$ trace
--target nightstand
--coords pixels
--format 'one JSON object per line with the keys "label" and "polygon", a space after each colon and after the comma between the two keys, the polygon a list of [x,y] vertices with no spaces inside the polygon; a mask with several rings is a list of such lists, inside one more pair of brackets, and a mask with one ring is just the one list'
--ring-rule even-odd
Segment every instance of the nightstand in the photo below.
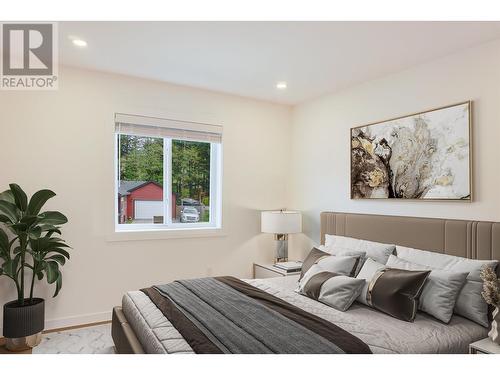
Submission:
{"label": "nightstand", "polygon": [[490,338],[486,338],[469,344],[469,353],[472,354],[500,354],[500,345],[494,343]]}
{"label": "nightstand", "polygon": [[273,265],[275,264],[271,264],[253,263],[253,274],[254,278],[259,279],[265,278],[282,277],[290,276],[295,275],[299,275],[302,271],[288,272]]}

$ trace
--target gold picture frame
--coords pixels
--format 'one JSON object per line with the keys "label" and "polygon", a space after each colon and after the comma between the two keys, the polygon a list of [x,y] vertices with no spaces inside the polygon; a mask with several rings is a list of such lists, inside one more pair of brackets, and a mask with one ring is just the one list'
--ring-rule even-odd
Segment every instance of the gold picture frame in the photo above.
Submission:
{"label": "gold picture frame", "polygon": [[[472,163],[473,156],[472,139],[472,100],[470,100],[430,109],[414,113],[374,122],[350,128],[349,134],[350,154],[350,198],[358,200],[368,199],[373,200],[382,199],[414,201],[449,201],[472,202],[473,198]],[[364,131],[372,134],[373,139],[377,139],[377,136],[373,136],[373,127],[384,125],[389,129],[390,123],[399,122],[399,120],[421,119],[439,111],[443,111],[455,108],[464,107],[467,113],[461,121],[466,121],[466,129],[461,130],[467,137],[465,150],[467,151],[467,163],[460,162],[468,167],[467,176],[468,184],[460,187],[461,189],[468,188],[468,195],[452,197],[434,196],[425,197],[436,184],[430,186],[424,195],[412,197],[400,196],[406,193],[400,194],[401,190],[397,190],[398,186],[393,178],[393,171],[391,171],[390,162],[392,155],[392,146],[389,145],[389,141],[385,140],[388,144],[374,143],[373,145],[374,140],[355,137],[361,133],[364,138],[365,136],[364,132],[359,132],[359,129],[368,129]],[[371,176],[376,170],[367,171],[374,166],[367,167],[367,170],[362,171],[359,165],[353,165],[355,158],[359,163],[360,145],[362,149],[361,154],[369,153],[373,161],[381,168],[376,168],[378,175],[374,184],[373,177],[367,177],[367,174]],[[389,159],[387,160],[380,156],[375,155],[374,149],[383,147],[389,149]],[[382,179],[387,186],[387,196],[383,196],[384,188],[379,189],[376,183]],[[428,162],[425,166],[425,171],[429,171]],[[431,172],[436,172],[432,168],[438,167],[430,165]],[[370,189],[373,189],[370,196],[363,196],[370,192]],[[367,144],[365,141],[372,143],[372,145]],[[393,140],[393,145],[397,142]],[[442,152],[440,149],[436,152]],[[367,149],[363,149],[366,145]],[[356,157],[352,156],[356,153]],[[378,156],[379,160],[375,160]],[[372,147],[375,144],[376,148]]]}

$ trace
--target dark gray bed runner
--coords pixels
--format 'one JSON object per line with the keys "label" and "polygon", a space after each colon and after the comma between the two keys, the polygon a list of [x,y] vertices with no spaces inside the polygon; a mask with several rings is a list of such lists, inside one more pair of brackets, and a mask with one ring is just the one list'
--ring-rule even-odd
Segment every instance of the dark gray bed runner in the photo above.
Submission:
{"label": "dark gray bed runner", "polygon": [[[190,333],[195,326],[199,331],[194,344],[207,340],[222,353],[344,353],[349,352],[370,353],[368,347],[354,336],[334,325],[286,303],[235,278],[204,278],[178,281],[144,290],[157,306],[167,303],[169,312],[168,318],[172,319],[172,311],[181,311],[184,319],[190,322]],[[186,330],[186,323],[181,324],[171,321],[184,336],[182,329]],[[159,301],[157,290],[167,301]],[[160,309],[166,314],[165,305]],[[185,337],[191,345],[189,338]],[[357,348],[353,352],[352,347]]]}

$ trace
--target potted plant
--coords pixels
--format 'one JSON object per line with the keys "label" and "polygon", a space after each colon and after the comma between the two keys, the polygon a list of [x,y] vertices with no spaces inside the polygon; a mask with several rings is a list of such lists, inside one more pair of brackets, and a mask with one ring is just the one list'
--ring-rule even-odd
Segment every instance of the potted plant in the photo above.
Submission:
{"label": "potted plant", "polygon": [[483,281],[483,290],[482,295],[484,299],[487,303],[495,308],[492,315],[493,320],[492,321],[491,329],[488,334],[492,341],[500,345],[500,281],[497,276],[494,270],[489,266],[485,266],[481,271],[480,276]]}
{"label": "potted plant", "polygon": [[4,276],[12,280],[17,292],[17,299],[4,305],[3,326],[3,334],[6,339],[6,345],[8,350],[23,350],[39,344],[44,326],[44,299],[34,297],[34,290],[35,280],[41,280],[46,277],[48,284],[55,284],[55,292],[53,297],[57,296],[62,286],[62,274],[60,269],[70,257],[67,249],[71,248],[60,238],[61,232],[59,226],[67,222],[66,216],[56,211],[49,211],[41,212],[42,208],[49,199],[56,195],[51,190],[41,190],[35,193],[29,200],[25,192],[16,184],[9,184],[10,189],[0,193],[0,276]]}

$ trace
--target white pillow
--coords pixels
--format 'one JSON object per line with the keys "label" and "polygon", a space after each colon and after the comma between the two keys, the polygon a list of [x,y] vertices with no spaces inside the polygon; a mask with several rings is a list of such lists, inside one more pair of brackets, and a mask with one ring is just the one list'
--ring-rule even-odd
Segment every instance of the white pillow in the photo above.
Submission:
{"label": "white pillow", "polygon": [[496,269],[498,262],[497,260],[481,260],[471,259],[423,250],[400,246],[396,246],[396,252],[398,257],[408,261],[438,269],[453,270],[459,272],[469,272],[468,280],[472,280],[481,281],[479,274],[481,269],[484,265],[488,265],[494,269]]}
{"label": "white pillow", "polygon": [[[418,308],[423,311],[448,324],[452,317],[455,304],[459,293],[466,280],[468,272],[452,272],[444,270],[439,270],[433,269],[429,275],[425,283],[420,296]],[[391,268],[410,270],[427,270],[431,269],[430,267],[406,261],[391,254],[386,265]]]}
{"label": "white pillow", "polygon": [[367,253],[364,251],[355,250],[348,248],[334,246],[330,247],[326,247],[325,245],[322,245],[315,247],[320,250],[328,253],[335,256],[357,256],[364,257]]}
{"label": "white pillow", "polygon": [[333,253],[335,248],[348,249],[361,252],[365,252],[367,258],[371,258],[380,263],[385,264],[390,256],[394,251],[396,245],[386,244],[353,238],[349,237],[325,234],[325,251],[328,252]]}
{"label": "white pillow", "polygon": [[496,269],[499,261],[493,260],[476,260],[428,251],[400,246],[396,246],[396,251],[398,257],[411,262],[427,266],[433,269],[439,269],[456,272],[469,272],[466,281],[459,294],[455,305],[454,312],[475,322],[485,327],[489,327],[488,314],[488,306],[481,295],[482,289],[482,282],[479,275],[481,268],[486,265]]}
{"label": "white pillow", "polygon": [[361,269],[356,278],[365,280],[363,287],[360,294],[357,298],[357,301],[366,305],[368,305],[366,298],[369,284],[376,273],[380,270],[387,268],[385,265],[378,262],[370,258],[368,258]]}
{"label": "white pillow", "polygon": [[296,292],[317,300],[334,308],[341,311],[346,311],[352,304],[359,295],[364,285],[364,280],[328,272],[322,271],[317,265],[313,265],[300,281]]}

